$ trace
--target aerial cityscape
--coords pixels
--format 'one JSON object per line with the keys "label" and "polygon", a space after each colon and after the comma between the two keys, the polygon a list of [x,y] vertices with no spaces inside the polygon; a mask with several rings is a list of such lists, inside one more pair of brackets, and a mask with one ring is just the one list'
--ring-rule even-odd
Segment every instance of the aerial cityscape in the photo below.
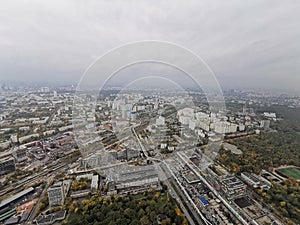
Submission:
{"label": "aerial cityscape", "polygon": [[[0,72],[0,225],[28,224],[45,225],[231,225],[300,225],[300,81],[299,14],[300,4],[296,2],[246,1],[245,5],[235,0],[230,0],[228,4],[200,0],[184,4],[177,1],[152,4],[142,1],[120,2],[89,1],[77,3],[73,1],[40,3],[33,1],[19,3],[15,1],[4,3],[0,23]],[[170,26],[162,24],[166,19]]]}
{"label": "aerial cityscape", "polygon": [[[145,224],[291,224],[299,222],[299,202],[294,200],[299,192],[299,151],[295,151],[299,143],[297,125],[291,115],[299,116],[300,98],[295,96],[277,95],[230,90],[224,93],[228,108],[223,119],[210,113],[203,94],[190,91],[190,95],[176,94],[170,90],[163,90],[152,95],[147,91],[118,92],[115,88],[105,89],[97,101],[95,116],[97,138],[89,140],[88,154],[81,154],[76,143],[72,115],[74,88],[70,86],[56,87],[41,87],[34,90],[30,87],[25,87],[2,85],[1,96],[1,222],[8,224],[24,223],[51,224],[61,220],[66,224],[81,224],[92,219],[85,217],[91,213],[102,224],[113,224],[108,221],[114,220],[116,224],[127,224],[133,213]],[[117,204],[108,210],[124,212],[113,217],[99,209],[103,213],[94,212],[94,207],[103,207],[111,204]],[[225,133],[220,149],[213,160],[208,146],[218,145],[221,140],[219,133]],[[145,205],[136,212],[136,207],[141,204]],[[195,105],[188,104],[192,99]],[[168,202],[174,202],[170,205],[164,205]],[[274,151],[270,157],[270,151]]]}

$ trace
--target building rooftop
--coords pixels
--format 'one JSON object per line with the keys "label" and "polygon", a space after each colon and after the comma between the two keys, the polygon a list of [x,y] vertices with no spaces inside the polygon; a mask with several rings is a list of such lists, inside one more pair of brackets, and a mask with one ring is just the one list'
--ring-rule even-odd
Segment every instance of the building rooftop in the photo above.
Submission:
{"label": "building rooftop", "polygon": [[98,189],[98,184],[99,176],[98,175],[94,175],[92,178],[91,187],[92,188]]}
{"label": "building rooftop", "polygon": [[30,187],[30,188],[24,190],[11,197],[6,199],[1,202],[0,207],[1,208],[12,202],[21,197],[35,190],[33,189],[35,188]]}
{"label": "building rooftop", "polygon": [[117,182],[125,182],[132,181],[149,178],[150,177],[154,177],[159,175],[153,166],[145,166],[143,167],[133,167],[123,171],[118,174],[117,174],[112,178]]}
{"label": "building rooftop", "polygon": [[239,188],[247,186],[240,180],[238,178],[234,176],[229,176],[231,177],[228,177],[224,179],[221,181],[223,185],[230,189],[237,189]]}

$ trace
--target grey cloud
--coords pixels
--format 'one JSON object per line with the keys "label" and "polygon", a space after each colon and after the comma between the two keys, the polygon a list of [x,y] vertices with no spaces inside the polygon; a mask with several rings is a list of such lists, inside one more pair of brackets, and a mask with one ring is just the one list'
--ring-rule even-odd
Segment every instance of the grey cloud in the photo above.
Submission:
{"label": "grey cloud", "polygon": [[[296,0],[281,1],[277,0],[248,0],[208,1],[204,0],[176,1],[171,0],[165,1],[122,1],[118,0],[108,1],[24,1],[8,0],[1,3],[0,14],[0,80],[52,80],[64,79],[77,82],[85,69],[98,57],[113,48],[128,42],[153,39],[173,42],[191,49],[205,60],[215,72],[222,85],[229,86],[271,88],[292,89],[299,90],[300,34],[300,2]],[[284,83],[282,76],[286,77]]]}

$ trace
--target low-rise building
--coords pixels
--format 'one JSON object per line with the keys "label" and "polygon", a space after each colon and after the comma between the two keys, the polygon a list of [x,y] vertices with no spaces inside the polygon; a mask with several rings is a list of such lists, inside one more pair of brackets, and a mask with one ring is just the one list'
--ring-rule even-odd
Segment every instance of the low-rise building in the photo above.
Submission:
{"label": "low-rise building", "polygon": [[154,167],[152,166],[145,166],[141,167],[134,167],[121,171],[117,174],[114,174],[112,178],[116,184],[116,190],[121,191],[125,189],[134,189],[142,187],[157,186],[159,183],[159,179],[158,174]]}

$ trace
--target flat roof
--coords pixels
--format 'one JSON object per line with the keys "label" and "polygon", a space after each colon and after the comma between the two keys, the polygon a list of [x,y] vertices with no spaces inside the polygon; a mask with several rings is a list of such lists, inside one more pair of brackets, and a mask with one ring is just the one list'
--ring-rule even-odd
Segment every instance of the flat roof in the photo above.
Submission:
{"label": "flat roof", "polygon": [[131,181],[147,179],[151,177],[158,177],[158,173],[157,172],[153,166],[147,166],[143,167],[136,167],[128,168],[113,176],[113,180],[114,180],[117,182],[121,182],[121,183],[125,182],[129,182]]}
{"label": "flat roof", "polygon": [[35,188],[30,187],[30,188],[24,190],[20,192],[15,195],[10,197],[10,198],[5,199],[1,202],[0,207],[1,208],[5,206],[15,200],[35,190],[33,189]]}
{"label": "flat roof", "polygon": [[92,185],[94,183],[98,183],[99,178],[98,175],[94,175],[92,178]]}

